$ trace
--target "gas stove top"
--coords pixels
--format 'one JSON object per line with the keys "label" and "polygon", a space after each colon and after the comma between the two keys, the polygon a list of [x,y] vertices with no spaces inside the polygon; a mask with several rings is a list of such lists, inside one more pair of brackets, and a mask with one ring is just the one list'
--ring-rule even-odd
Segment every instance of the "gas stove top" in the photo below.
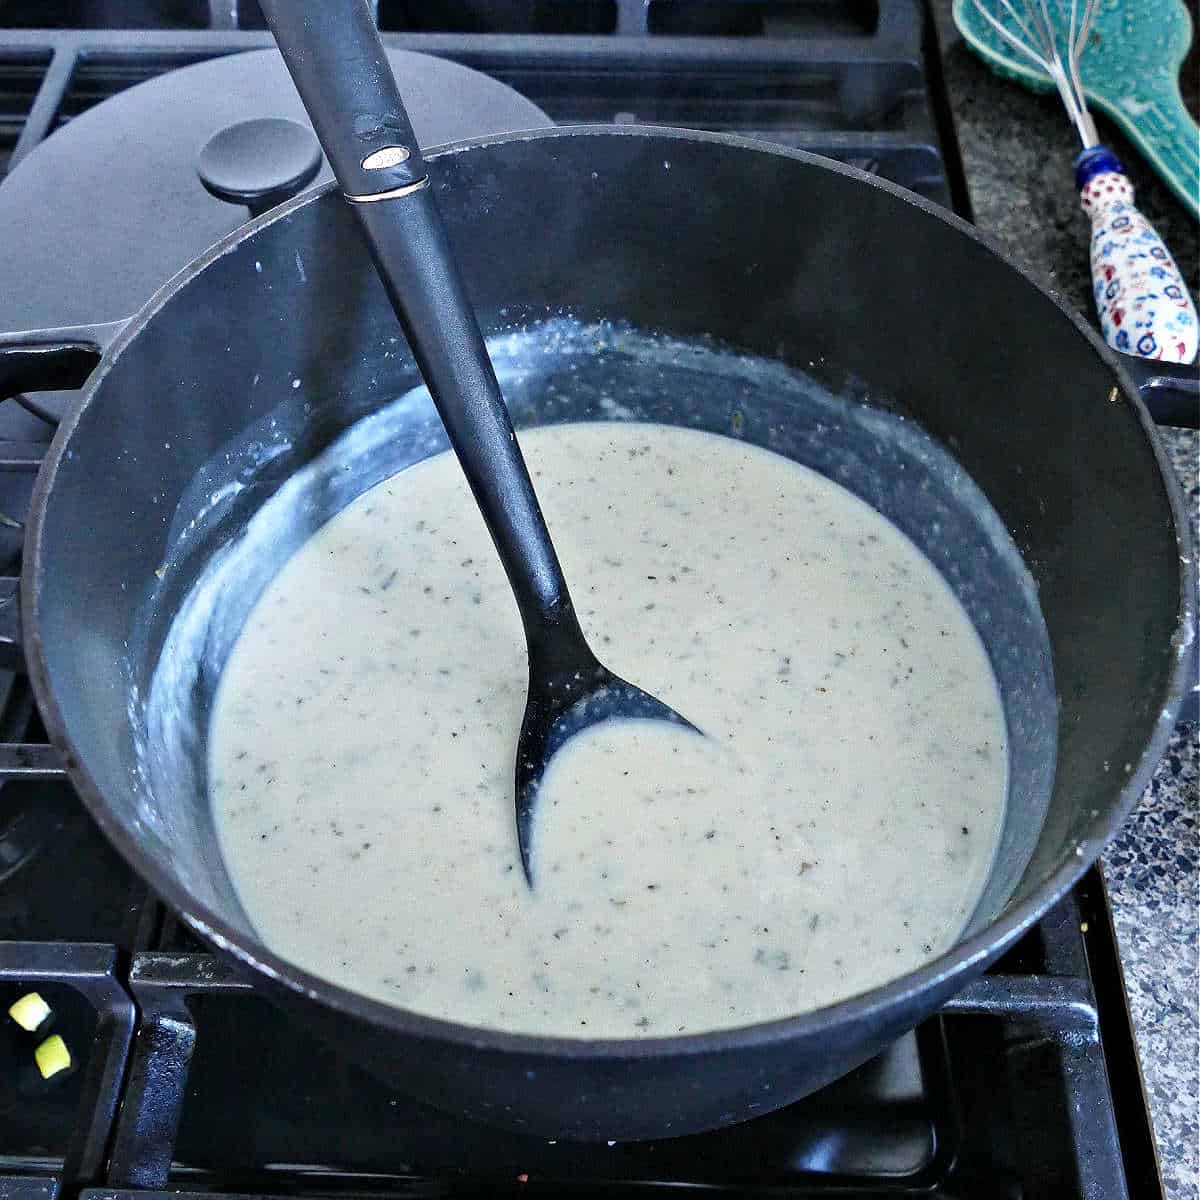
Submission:
{"label": "gas stove top", "polygon": [[[924,1195],[970,1200],[1152,1197],[1162,1192],[1102,879],[1096,871],[982,979],[885,1054],[814,1097],[760,1120],[712,1134],[645,1144],[560,1145],[469,1125],[400,1098],[281,1015],[232,967],[200,945],[124,866],[83,811],[46,744],[21,662],[12,596],[20,573],[20,522],[53,424],[12,403],[0,409],[0,669],[0,737],[0,1197],[113,1197],[191,1194],[500,1195],[511,1193],[633,1195],[671,1186],[734,1195],[881,1197]],[[507,84],[557,122],[646,122],[723,130],[817,151],[863,167],[971,216],[927,14],[918,0],[579,0],[380,0],[376,11],[390,48],[416,50],[461,63]],[[167,71],[270,45],[253,0],[9,0],[0,30],[0,177],[81,115]],[[34,992],[52,1013],[32,1034],[4,1013]],[[59,1049],[70,1063],[46,1079],[36,1063]],[[9,311],[38,311],[28,296],[13,297]],[[66,323],[66,313],[25,324]]]}

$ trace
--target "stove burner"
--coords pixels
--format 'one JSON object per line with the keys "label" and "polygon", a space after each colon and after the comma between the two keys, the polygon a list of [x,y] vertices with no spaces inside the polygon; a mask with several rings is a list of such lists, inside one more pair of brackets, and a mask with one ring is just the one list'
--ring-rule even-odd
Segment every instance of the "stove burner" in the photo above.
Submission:
{"label": "stove burner", "polygon": [[[4,885],[57,834],[62,830],[65,818],[61,810],[38,804],[27,795],[14,799],[15,789],[6,787],[0,791],[0,885]],[[4,923],[6,899],[0,895],[0,926]],[[5,813],[5,807],[13,810]]]}

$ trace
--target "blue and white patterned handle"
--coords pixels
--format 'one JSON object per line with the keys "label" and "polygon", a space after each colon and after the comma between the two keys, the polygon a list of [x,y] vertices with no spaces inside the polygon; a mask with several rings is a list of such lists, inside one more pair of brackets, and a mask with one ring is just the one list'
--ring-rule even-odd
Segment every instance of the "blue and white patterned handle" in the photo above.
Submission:
{"label": "blue and white patterned handle", "polygon": [[1156,231],[1134,205],[1134,189],[1117,157],[1105,146],[1094,146],[1082,152],[1076,160],[1076,179],[1083,208],[1092,221],[1091,262],[1094,296],[1104,338],[1114,349],[1130,355],[1167,362],[1190,363],[1196,358],[1198,343],[1197,313],[1180,271]]}

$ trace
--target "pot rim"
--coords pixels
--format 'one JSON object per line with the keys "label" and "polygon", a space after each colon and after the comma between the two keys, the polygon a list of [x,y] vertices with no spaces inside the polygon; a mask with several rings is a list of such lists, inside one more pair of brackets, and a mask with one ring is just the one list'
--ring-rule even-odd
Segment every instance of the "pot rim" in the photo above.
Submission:
{"label": "pot rim", "polygon": [[[876,1022],[924,993],[955,991],[1011,945],[1077,882],[1131,813],[1161,759],[1186,685],[1186,651],[1195,635],[1195,605],[1186,572],[1180,572],[1180,597],[1173,643],[1177,654],[1152,734],[1121,789],[1117,805],[1093,818],[1075,848],[1036,889],[985,927],[917,969],[870,990],[826,1006],[771,1021],[707,1032],[631,1039],[584,1039],[505,1032],[431,1017],[363,995],[292,965],[267,947],[247,938],[193,898],[113,814],[83,761],[76,755],[48,670],[37,601],[45,568],[43,538],[45,516],[59,467],[82,414],[88,410],[113,364],[166,303],[208,266],[263,230],[309,204],[325,202],[337,185],[332,183],[294,198],[232,232],[162,285],[121,331],[90,378],[77,405],[61,422],[38,476],[31,503],[21,584],[21,611],[27,628],[26,649],[30,679],[51,743],[63,754],[69,779],[109,840],[142,878],[206,941],[285,989],[394,1034],[441,1041],[477,1049],[564,1060],[650,1059],[703,1054],[828,1035],[830,1029]],[[984,247],[1051,302],[1107,365],[1154,452],[1173,522],[1180,559],[1191,559],[1191,537],[1180,490],[1139,393],[1118,358],[1070,305],[1012,261],[995,239],[930,200],[850,166],[811,153],[732,135],[662,127],[581,125],[546,128],[458,141],[425,152],[428,162],[512,142],[587,137],[641,137],[671,144],[683,141],[710,143],[795,161],[882,191]]]}

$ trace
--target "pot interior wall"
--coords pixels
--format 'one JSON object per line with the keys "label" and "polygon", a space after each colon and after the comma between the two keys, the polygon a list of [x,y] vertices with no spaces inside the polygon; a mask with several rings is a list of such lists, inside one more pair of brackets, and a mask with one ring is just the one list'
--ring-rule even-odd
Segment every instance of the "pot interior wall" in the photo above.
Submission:
{"label": "pot interior wall", "polygon": [[[660,335],[645,397],[625,410],[740,435],[827,470],[893,518],[935,559],[972,612],[1002,683],[1014,752],[1013,788],[1002,856],[976,924],[990,919],[1009,893],[1028,895],[1073,851],[1097,815],[1117,808],[1124,762],[1135,762],[1154,725],[1170,672],[1179,583],[1175,537],[1156,461],[1130,404],[1108,400],[1116,379],[1089,342],[1055,306],[979,244],[891,194],[805,160],[700,139],[594,133],[515,140],[445,155],[433,164],[440,198],[486,328],[516,330],[547,320],[620,321]],[[189,729],[146,728],[144,699],[172,618],[208,562],[300,467],[312,462],[354,423],[415,387],[413,365],[341,199],[326,192],[229,249],[171,296],[112,365],[80,419],[46,509],[38,624],[63,721],[111,812],[110,826],[232,925],[247,928],[217,853],[202,784],[202,719]],[[377,476],[438,448],[440,432],[423,396],[411,395],[404,424],[350,483],[317,485],[305,516],[266,543],[243,593],[243,608],[293,545]],[[796,368],[758,367],[711,393],[694,361],[681,365],[669,339],[709,338]],[[614,413],[592,400],[548,403],[544,370],[505,380],[518,423]],[[201,671],[174,681],[202,717],[239,618],[209,625]],[[891,441],[883,462],[870,461],[889,413],[905,416],[951,453],[963,471],[919,435]],[[614,370],[593,345],[582,357]],[[131,719],[142,735],[136,748],[126,734]],[[655,396],[650,379],[676,381]],[[532,342],[516,338],[518,360]]]}

